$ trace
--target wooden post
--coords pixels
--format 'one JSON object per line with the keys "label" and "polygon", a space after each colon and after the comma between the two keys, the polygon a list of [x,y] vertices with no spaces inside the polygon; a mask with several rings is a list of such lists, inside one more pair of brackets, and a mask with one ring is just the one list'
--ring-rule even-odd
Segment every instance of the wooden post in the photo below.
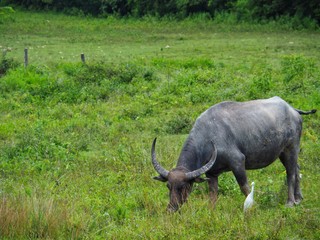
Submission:
{"label": "wooden post", "polygon": [[85,62],[85,57],[84,53],[81,53],[81,60],[84,64]]}
{"label": "wooden post", "polygon": [[24,50],[24,66],[27,67],[28,65],[28,50],[26,47]]}

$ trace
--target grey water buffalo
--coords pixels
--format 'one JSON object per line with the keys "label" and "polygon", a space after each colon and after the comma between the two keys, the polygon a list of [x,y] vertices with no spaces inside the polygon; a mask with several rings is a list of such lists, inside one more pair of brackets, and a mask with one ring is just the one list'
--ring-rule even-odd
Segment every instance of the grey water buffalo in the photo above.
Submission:
{"label": "grey water buffalo", "polygon": [[[317,110],[302,111],[292,107],[278,96],[273,98],[241,102],[222,102],[209,108],[198,117],[182,149],[176,167],[169,171],[162,167],[157,160],[155,151],[156,137],[153,142],[151,151],[153,167],[160,174],[153,179],[166,182],[170,192],[170,201],[168,205],[168,211],[176,211],[185,202],[192,189],[193,183],[208,181],[210,198],[214,207],[217,198],[218,186],[218,177],[222,172],[232,171],[245,197],[251,192],[247,180],[246,169],[257,169],[266,167],[279,158],[286,170],[288,189],[287,205],[292,206],[299,203],[303,198],[300,188],[299,167],[297,161],[300,150],[300,139],[302,128],[302,119],[300,115],[314,114]],[[206,178],[200,178],[202,174],[206,174]]]}

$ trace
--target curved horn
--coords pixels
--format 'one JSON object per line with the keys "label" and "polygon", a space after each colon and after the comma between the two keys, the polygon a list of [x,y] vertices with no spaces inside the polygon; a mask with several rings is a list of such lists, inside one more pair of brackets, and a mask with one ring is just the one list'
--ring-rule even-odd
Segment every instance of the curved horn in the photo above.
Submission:
{"label": "curved horn", "polygon": [[190,180],[194,179],[198,177],[202,174],[208,171],[214,164],[216,160],[217,156],[217,150],[214,145],[213,141],[211,141],[213,148],[213,153],[212,153],[210,161],[205,165],[198,169],[191,172],[186,173],[186,176],[188,180]]}
{"label": "curved horn", "polygon": [[168,177],[169,171],[165,169],[160,165],[156,159],[155,146],[157,138],[155,138],[152,145],[151,155],[152,157],[152,163],[155,169],[162,177],[167,179]]}

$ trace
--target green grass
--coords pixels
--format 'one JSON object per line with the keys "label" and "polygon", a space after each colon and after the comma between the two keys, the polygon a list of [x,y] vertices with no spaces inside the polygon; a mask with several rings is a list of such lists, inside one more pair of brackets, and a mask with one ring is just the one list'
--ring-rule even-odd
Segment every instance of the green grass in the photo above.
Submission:
{"label": "green grass", "polygon": [[[300,205],[293,208],[284,207],[286,199],[285,175],[283,166],[277,162],[267,168],[248,172],[249,181],[256,181],[255,208],[244,217],[242,210],[244,198],[231,172],[219,177],[219,199],[215,209],[210,209],[207,186],[203,184],[196,185],[186,205],[176,214],[167,214],[165,210],[168,200],[167,187],[151,179],[156,174],[151,164],[150,155],[152,139],[158,135],[157,152],[159,160],[167,169],[173,167],[192,124],[200,113],[213,104],[226,100],[245,100],[281,96],[295,107],[307,110],[314,108],[320,109],[319,31],[288,31],[283,25],[229,25],[201,20],[176,21],[147,19],[140,20],[98,19],[70,17],[50,13],[42,14],[17,11],[13,20],[0,25],[0,48],[9,50],[0,62],[7,71],[0,80],[0,238],[7,239],[196,239],[318,239],[319,210],[319,114],[304,117],[304,129],[299,160],[303,177],[301,182],[304,199]],[[23,50],[29,48],[30,66],[23,68]],[[87,65],[80,64],[80,55],[83,51],[86,55]],[[6,65],[8,59],[21,65]]]}
{"label": "green grass", "polygon": [[72,62],[79,61],[81,53],[85,53],[88,60],[121,61],[125,61],[138,58],[147,59],[155,57],[163,57],[171,59],[178,59],[190,58],[190,56],[207,57],[218,60],[222,62],[241,63],[251,62],[262,58],[274,62],[274,59],[284,54],[303,54],[309,56],[319,57],[319,33],[310,31],[284,31],[283,26],[263,25],[225,25],[203,20],[178,22],[169,20],[157,21],[153,19],[135,20],[120,20],[110,17],[106,19],[98,19],[69,17],[62,15],[33,13],[31,19],[29,14],[17,12],[14,16],[14,23],[7,22],[0,25],[2,47],[10,47],[14,50],[10,54],[13,58],[23,60],[23,49],[28,46],[30,53],[30,62],[35,64],[61,61]]}

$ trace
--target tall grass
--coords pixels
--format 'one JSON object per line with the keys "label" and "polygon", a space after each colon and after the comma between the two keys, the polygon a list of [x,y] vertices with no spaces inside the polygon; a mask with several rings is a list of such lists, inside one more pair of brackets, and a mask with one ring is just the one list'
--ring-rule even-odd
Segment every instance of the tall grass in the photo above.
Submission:
{"label": "tall grass", "polygon": [[0,206],[0,212],[1,216],[0,221],[0,234],[1,238],[20,239],[58,239],[62,237],[77,238],[81,233],[82,229],[77,229],[77,225],[71,222],[72,214],[71,209],[62,201],[58,201],[51,198],[44,198],[37,196],[28,196],[24,194],[21,194],[16,196],[2,195]]}

